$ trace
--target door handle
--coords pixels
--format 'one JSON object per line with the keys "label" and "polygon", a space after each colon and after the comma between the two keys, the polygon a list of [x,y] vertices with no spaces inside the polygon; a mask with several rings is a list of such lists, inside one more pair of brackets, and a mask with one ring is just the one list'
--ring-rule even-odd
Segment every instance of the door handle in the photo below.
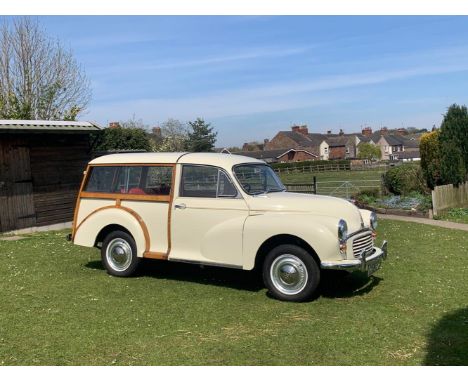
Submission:
{"label": "door handle", "polygon": [[174,206],[176,210],[177,209],[184,209],[186,208],[186,204],[184,203],[180,203],[182,204],[177,204]]}

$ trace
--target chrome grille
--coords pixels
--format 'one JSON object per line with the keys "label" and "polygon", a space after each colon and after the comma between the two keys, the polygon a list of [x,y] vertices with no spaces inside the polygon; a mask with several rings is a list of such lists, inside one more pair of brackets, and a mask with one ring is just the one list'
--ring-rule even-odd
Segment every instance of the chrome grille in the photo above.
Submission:
{"label": "chrome grille", "polygon": [[373,247],[373,242],[372,233],[370,232],[362,236],[354,239],[353,242],[353,256],[357,258],[361,254],[363,250],[371,250]]}

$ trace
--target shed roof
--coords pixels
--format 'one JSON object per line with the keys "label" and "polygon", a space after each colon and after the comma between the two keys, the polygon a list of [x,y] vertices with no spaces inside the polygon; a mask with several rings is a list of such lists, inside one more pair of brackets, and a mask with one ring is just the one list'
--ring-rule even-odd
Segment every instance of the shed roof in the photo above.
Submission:
{"label": "shed roof", "polygon": [[82,121],[59,121],[37,120],[0,120],[0,130],[15,131],[35,131],[33,132],[41,131],[48,132],[55,131],[59,132],[68,131],[72,131],[76,132],[79,131],[83,132],[100,130],[100,127],[94,123]]}

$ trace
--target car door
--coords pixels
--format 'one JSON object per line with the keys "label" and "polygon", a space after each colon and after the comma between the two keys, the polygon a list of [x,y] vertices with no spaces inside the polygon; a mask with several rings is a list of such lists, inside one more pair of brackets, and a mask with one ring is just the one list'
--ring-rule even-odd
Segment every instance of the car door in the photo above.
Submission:
{"label": "car door", "polygon": [[248,214],[248,206],[227,173],[218,167],[203,165],[189,165],[183,164],[179,180],[178,194],[174,196],[171,214],[171,249],[168,260],[175,260],[208,263],[238,267],[243,267],[242,246],[243,226]]}

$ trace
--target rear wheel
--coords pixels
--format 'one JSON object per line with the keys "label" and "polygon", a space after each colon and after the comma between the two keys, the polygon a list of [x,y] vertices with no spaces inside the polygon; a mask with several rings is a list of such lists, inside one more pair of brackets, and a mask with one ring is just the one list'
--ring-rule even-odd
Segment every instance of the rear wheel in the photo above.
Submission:
{"label": "rear wheel", "polygon": [[125,232],[121,231],[114,231],[106,236],[103,242],[101,250],[101,255],[102,261],[109,274],[116,276],[124,277],[132,275],[136,271],[141,259],[137,257],[137,253],[136,244],[132,236]]}
{"label": "rear wheel", "polygon": [[311,298],[319,285],[320,279],[320,270],[312,255],[302,248],[295,245],[286,244],[274,248],[266,257],[263,266],[263,277],[265,285],[274,297],[281,300],[298,302],[307,300]]}

